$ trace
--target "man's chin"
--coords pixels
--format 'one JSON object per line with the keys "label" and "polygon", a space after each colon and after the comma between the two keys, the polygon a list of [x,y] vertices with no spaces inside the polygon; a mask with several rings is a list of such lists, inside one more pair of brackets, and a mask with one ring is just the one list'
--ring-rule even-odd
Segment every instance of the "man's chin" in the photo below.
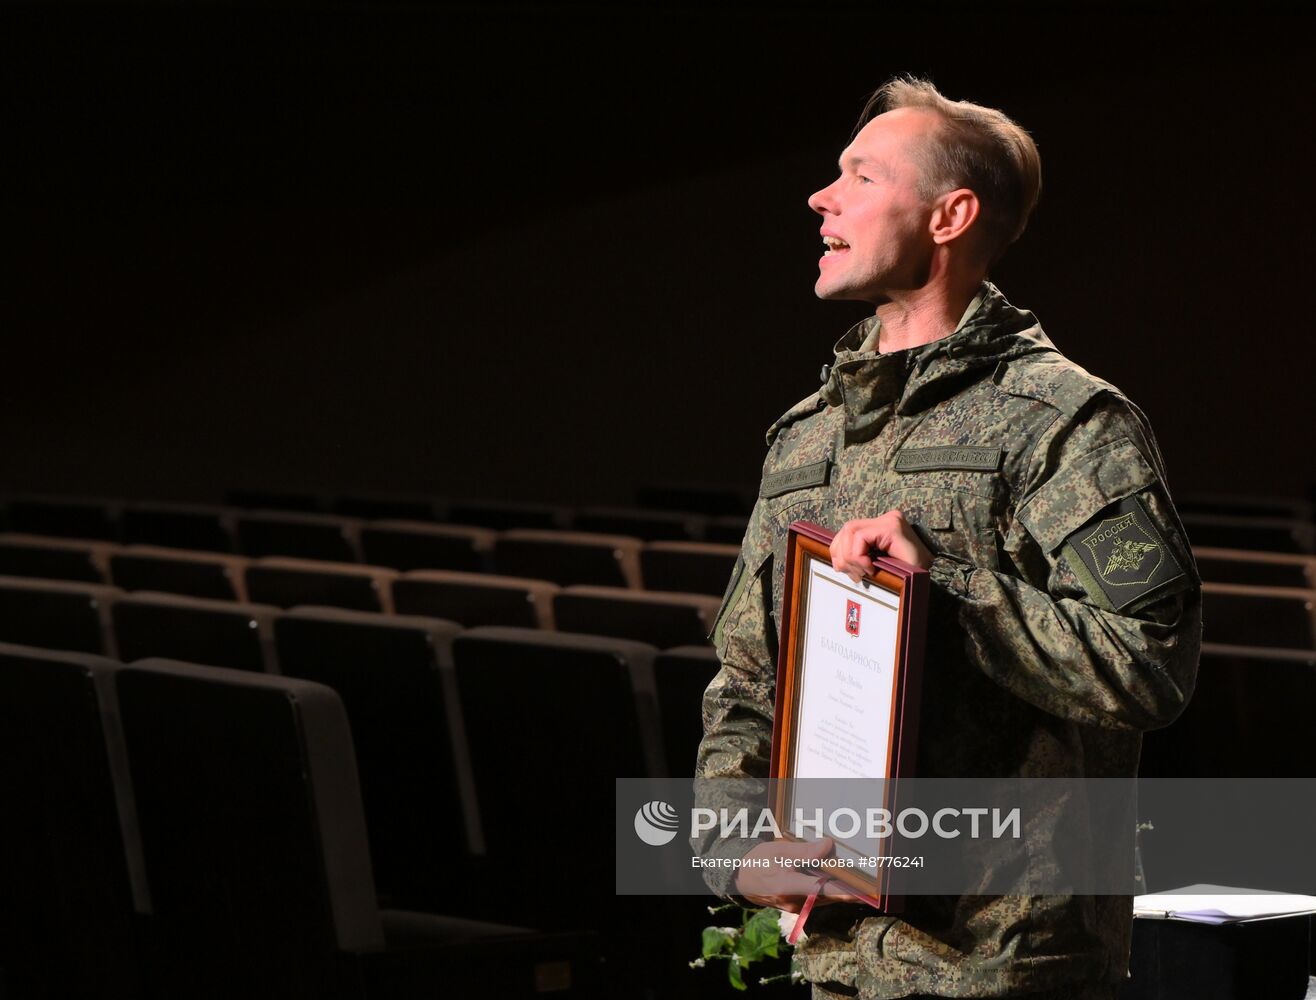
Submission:
{"label": "man's chin", "polygon": [[841,286],[830,285],[820,278],[815,285],[815,295],[818,299],[826,301],[852,301],[871,302],[871,296],[864,294],[860,290]]}

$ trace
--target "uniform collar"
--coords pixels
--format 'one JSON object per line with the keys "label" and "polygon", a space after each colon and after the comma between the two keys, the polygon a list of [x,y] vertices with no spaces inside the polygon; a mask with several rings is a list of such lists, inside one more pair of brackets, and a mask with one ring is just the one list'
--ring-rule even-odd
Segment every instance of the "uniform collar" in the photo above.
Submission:
{"label": "uniform collar", "polygon": [[834,346],[835,361],[820,394],[829,406],[845,405],[848,422],[859,419],[861,414],[894,402],[900,415],[915,413],[954,393],[981,369],[1021,355],[1054,348],[1032,313],[1013,307],[993,284],[985,280],[952,334],[927,344],[884,354],[876,350],[881,323],[875,315],[853,326]]}

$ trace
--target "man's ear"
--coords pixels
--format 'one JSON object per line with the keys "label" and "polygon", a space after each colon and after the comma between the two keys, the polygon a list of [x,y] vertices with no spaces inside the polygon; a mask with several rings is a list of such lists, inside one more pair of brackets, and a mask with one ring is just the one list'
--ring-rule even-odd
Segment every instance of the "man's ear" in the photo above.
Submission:
{"label": "man's ear", "polygon": [[946,244],[963,236],[973,225],[980,215],[980,203],[976,194],[970,189],[960,188],[941,196],[931,216],[930,223],[930,232],[935,243]]}

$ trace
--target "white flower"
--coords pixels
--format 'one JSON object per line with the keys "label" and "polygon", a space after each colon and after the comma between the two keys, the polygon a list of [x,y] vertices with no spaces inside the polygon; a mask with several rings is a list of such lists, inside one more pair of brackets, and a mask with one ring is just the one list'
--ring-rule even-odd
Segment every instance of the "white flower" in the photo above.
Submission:
{"label": "white flower", "polygon": [[[778,923],[783,939],[789,939],[791,933],[794,929],[798,918],[797,914],[782,910],[779,913]],[[802,932],[798,940],[803,940],[808,936]]]}

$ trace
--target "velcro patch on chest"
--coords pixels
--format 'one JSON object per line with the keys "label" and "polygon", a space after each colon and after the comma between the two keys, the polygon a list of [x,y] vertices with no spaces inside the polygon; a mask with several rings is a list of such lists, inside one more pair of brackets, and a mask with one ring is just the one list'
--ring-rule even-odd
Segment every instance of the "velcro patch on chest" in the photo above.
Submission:
{"label": "velcro patch on chest", "polygon": [[765,475],[761,482],[759,497],[766,499],[773,498],[798,489],[827,485],[829,481],[831,462],[828,458],[818,462],[799,466]]}
{"label": "velcro patch on chest", "polygon": [[938,446],[918,448],[903,448],[897,455],[894,467],[900,473],[934,470],[996,471],[1001,465],[1003,450],[998,447],[972,446]]}
{"label": "velcro patch on chest", "polygon": [[1189,582],[1187,575],[1138,499],[1132,495],[1105,508],[1090,521],[1067,538],[1064,544],[1070,565],[1088,593],[1100,605],[1119,612],[1148,595],[1172,592],[1175,581]]}

